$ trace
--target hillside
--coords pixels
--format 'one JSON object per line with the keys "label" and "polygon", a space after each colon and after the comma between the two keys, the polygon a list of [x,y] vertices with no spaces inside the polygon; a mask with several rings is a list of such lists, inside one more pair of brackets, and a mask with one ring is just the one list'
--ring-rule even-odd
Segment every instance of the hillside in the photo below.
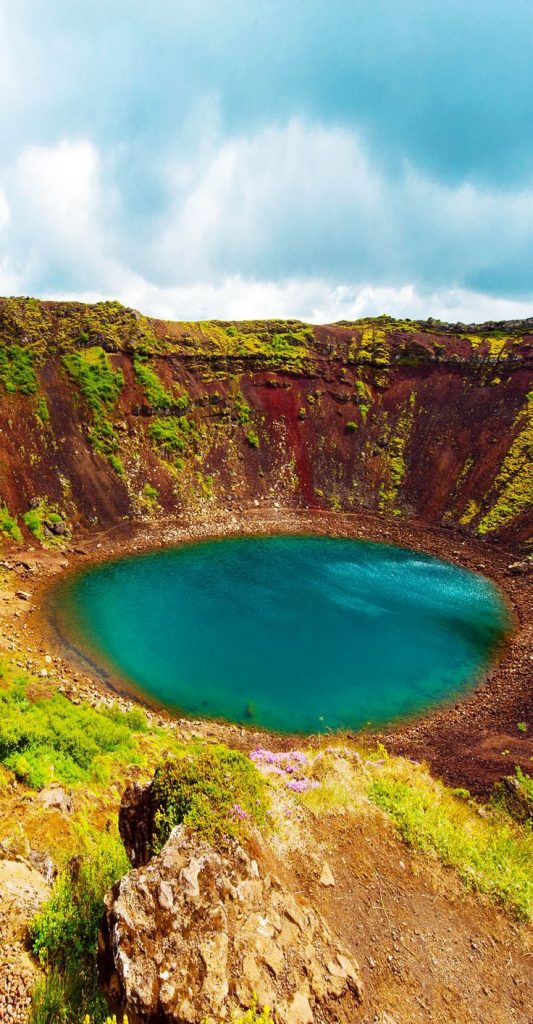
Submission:
{"label": "hillside", "polygon": [[531,536],[533,423],[533,321],[463,325],[393,320],[388,317],[322,326],[286,321],[176,323],[149,319],[116,303],[41,302],[24,298],[0,300],[0,437],[1,441],[0,528],[11,540],[28,542],[32,535],[51,544],[66,531],[110,526],[127,520],[245,505],[342,510],[371,510],[389,517],[457,528],[466,534],[507,543],[527,542]]}

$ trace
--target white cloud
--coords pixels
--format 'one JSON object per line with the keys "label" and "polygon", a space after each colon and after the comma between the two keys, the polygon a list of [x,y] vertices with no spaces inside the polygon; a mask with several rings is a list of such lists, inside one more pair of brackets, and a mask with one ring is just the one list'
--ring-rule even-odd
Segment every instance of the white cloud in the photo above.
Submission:
{"label": "white cloud", "polygon": [[467,321],[531,315],[531,303],[485,294],[483,288],[466,288],[465,281],[515,265],[529,272],[533,226],[533,190],[507,193],[476,188],[469,182],[452,189],[422,177],[409,168],[388,177],[376,169],[355,132],[294,121],[230,139],[220,138],[211,119],[192,156],[170,162],[162,170],[166,198],[162,215],[146,217],[141,235],[129,214],[126,193],[121,194],[111,153],[101,153],[90,139],[65,139],[52,146],[27,146],[0,173],[0,291],[82,298],[117,298],[152,315],[180,319],[285,316],[323,323],[377,313]]}
{"label": "white cloud", "polygon": [[421,292],[411,282],[395,288],[343,284],[335,285],[320,279],[273,281],[246,280],[238,276],[223,279],[217,284],[201,282],[166,288],[155,285],[139,277],[125,275],[119,289],[111,294],[104,292],[50,292],[47,298],[62,298],[93,302],[112,297],[157,318],[182,320],[215,319],[294,318],[316,324],[355,319],[368,315],[378,315],[385,312],[393,316],[425,319],[430,316],[450,322],[475,322],[526,317],[532,315],[531,303],[497,298],[481,293],[460,289],[443,289],[431,292]]}

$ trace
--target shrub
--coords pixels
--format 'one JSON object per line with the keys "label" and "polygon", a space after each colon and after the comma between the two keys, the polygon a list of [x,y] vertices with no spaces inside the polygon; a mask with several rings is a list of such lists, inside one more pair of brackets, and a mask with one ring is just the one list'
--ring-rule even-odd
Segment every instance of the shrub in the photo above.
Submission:
{"label": "shrub", "polygon": [[24,682],[0,693],[0,761],[20,779],[33,788],[39,789],[48,784],[52,779],[70,784],[91,778],[97,770],[100,761],[109,754],[126,756],[132,761],[137,757],[132,733],[146,730],[146,721],[141,709],[125,713],[115,709],[97,711],[86,704],[75,705],[57,692],[51,696],[32,702],[27,698]]}
{"label": "shrub", "polygon": [[157,768],[153,782],[153,794],[156,810],[154,820],[155,848],[160,850],[176,824],[185,823],[194,829],[210,842],[218,842],[241,836],[246,829],[247,824],[266,825],[268,805],[265,780],[246,755],[217,744],[197,754],[166,762]]}
{"label": "shrub", "polygon": [[355,432],[357,429],[357,424],[353,421],[348,421],[345,425],[345,431],[348,433]]}
{"label": "shrub", "polygon": [[56,1021],[71,1020],[78,1014],[89,1013],[96,1021],[102,1020],[107,1013],[105,1003],[99,989],[96,957],[98,932],[104,909],[103,899],[105,894],[120,877],[128,871],[129,865],[125,851],[119,838],[107,832],[103,832],[94,837],[86,837],[83,852],[73,863],[71,869],[60,874],[54,884],[50,898],[30,925],[30,936],[33,952],[48,971],[34,1001],[33,1024],[56,1024]]}

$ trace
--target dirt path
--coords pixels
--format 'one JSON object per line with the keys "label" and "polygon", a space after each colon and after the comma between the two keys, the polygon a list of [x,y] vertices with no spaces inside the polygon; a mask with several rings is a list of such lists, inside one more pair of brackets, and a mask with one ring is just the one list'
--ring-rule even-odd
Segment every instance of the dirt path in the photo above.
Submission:
{"label": "dirt path", "polygon": [[[533,1024],[533,929],[517,923],[478,895],[470,895],[452,871],[408,849],[382,816],[361,819],[335,816],[324,819],[309,819],[310,845],[317,851],[315,860],[304,854],[294,856],[293,866],[297,877],[297,889],[313,906],[320,910],[359,962],[365,985],[365,998],[361,1018],[366,1024],[382,1019],[378,1015],[386,1010],[397,1024]],[[318,881],[325,860],[331,868],[336,884],[326,888]]]}

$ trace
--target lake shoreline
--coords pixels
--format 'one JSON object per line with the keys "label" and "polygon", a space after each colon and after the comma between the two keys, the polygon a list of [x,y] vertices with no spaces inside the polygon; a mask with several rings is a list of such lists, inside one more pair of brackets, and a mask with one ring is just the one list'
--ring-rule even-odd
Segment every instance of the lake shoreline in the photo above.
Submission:
{"label": "lake shoreline", "polygon": [[[511,575],[507,566],[516,560],[516,553],[497,544],[474,540],[452,530],[433,528],[419,522],[394,521],[369,513],[351,513],[251,508],[228,512],[217,510],[194,521],[172,520],[120,524],[104,533],[79,536],[65,552],[30,549],[7,558],[16,570],[7,577],[8,593],[1,610],[1,631],[20,650],[30,649],[53,657],[59,666],[63,692],[78,699],[109,700],[110,690],[121,700],[142,702],[164,721],[178,719],[138,693],[127,692],[116,678],[104,680],[94,669],[78,663],[56,634],[48,616],[47,596],[60,579],[103,561],[180,544],[233,536],[293,533],[385,542],[438,557],[481,574],[496,584],[506,600],[513,618],[514,630],[481,683],[450,704],[442,705],[422,715],[378,731],[347,735],[363,737],[367,743],[383,742],[389,751],[428,762],[432,770],[454,785],[461,785],[484,796],[498,778],[514,769],[514,764],[528,765],[532,753],[530,737],[516,728],[523,720],[531,726],[533,711],[531,644],[533,628],[528,619],[533,577]],[[201,731],[246,749],[258,743],[287,749],[295,737],[212,720],[178,718],[181,729]],[[30,601],[15,597],[17,589],[31,583]],[[35,571],[23,569],[35,562]]]}

